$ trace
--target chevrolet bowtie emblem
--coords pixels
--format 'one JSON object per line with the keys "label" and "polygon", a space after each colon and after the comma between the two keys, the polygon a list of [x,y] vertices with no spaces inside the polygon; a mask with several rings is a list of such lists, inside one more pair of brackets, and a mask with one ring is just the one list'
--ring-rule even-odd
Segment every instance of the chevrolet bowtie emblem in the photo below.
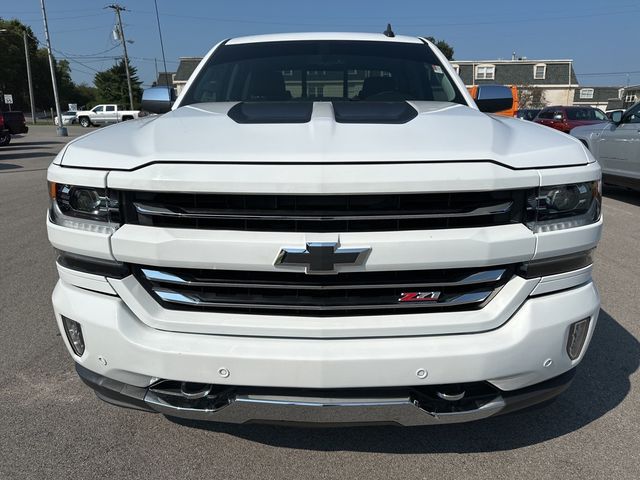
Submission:
{"label": "chevrolet bowtie emblem", "polygon": [[275,261],[275,265],[292,266],[297,266],[304,267],[306,274],[332,274],[337,273],[336,266],[349,266],[362,265],[371,251],[371,247],[342,247],[336,242],[313,242],[306,244],[306,248],[282,248]]}

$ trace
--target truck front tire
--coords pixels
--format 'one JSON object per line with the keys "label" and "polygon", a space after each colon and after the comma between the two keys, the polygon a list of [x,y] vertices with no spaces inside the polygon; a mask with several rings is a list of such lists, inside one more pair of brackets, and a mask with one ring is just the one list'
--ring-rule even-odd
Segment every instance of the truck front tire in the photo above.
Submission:
{"label": "truck front tire", "polygon": [[91,122],[89,118],[87,117],[81,117],[79,120],[80,125],[85,128],[87,128],[91,126]]}

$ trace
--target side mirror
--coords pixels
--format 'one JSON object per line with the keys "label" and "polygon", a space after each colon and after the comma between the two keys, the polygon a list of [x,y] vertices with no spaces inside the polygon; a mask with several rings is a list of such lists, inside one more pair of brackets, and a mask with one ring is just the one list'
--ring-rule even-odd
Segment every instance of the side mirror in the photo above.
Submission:
{"label": "side mirror", "polygon": [[623,112],[621,111],[613,111],[611,115],[611,121],[616,124],[620,124],[622,120],[623,114]]}
{"label": "side mirror", "polygon": [[171,110],[171,108],[176,98],[175,88],[164,86],[157,86],[159,87],[154,87],[144,90],[141,105],[141,109],[153,113],[165,113]]}
{"label": "side mirror", "polygon": [[562,114],[556,114],[555,116],[554,114],[553,120],[556,121],[562,121],[563,119],[563,118]]}
{"label": "side mirror", "polygon": [[513,105],[513,97],[511,88],[501,85],[482,85],[477,87],[477,97],[475,101],[480,111],[487,113],[492,113],[501,111],[511,109]]}

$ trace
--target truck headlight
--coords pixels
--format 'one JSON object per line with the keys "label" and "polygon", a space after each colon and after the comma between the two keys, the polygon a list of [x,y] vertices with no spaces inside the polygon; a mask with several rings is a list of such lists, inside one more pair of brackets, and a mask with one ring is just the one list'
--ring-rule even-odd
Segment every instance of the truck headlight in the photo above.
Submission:
{"label": "truck headlight", "polygon": [[599,220],[601,211],[601,180],[563,185],[543,186],[530,194],[527,203],[527,226],[536,233],[567,229],[595,223]]}
{"label": "truck headlight", "polygon": [[103,188],[78,186],[49,182],[50,208],[50,218],[53,223],[66,227],[107,234],[113,233],[120,226],[119,203],[117,195]]}

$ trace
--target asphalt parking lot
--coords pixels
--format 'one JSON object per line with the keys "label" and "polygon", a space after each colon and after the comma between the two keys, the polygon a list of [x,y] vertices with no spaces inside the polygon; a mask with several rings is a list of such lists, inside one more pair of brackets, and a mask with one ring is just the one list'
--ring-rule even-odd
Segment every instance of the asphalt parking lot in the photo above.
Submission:
{"label": "asphalt parking lot", "polygon": [[[596,254],[595,276],[602,298],[602,308],[593,342],[570,390],[544,409],[467,424],[418,428],[377,427],[328,429],[305,429],[260,425],[230,426],[172,421],[162,416],[122,409],[100,402],[78,379],[55,326],[49,297],[57,279],[53,251],[47,240],[44,220],[47,204],[46,167],[68,139],[57,138],[52,126],[38,126],[6,147],[0,147],[0,479],[47,478],[139,478],[150,479],[173,478],[295,478],[299,479],[352,478],[382,479],[399,478],[557,478],[640,479],[640,342],[640,193],[605,187],[605,233]],[[69,127],[70,139],[87,132],[79,127]]]}

